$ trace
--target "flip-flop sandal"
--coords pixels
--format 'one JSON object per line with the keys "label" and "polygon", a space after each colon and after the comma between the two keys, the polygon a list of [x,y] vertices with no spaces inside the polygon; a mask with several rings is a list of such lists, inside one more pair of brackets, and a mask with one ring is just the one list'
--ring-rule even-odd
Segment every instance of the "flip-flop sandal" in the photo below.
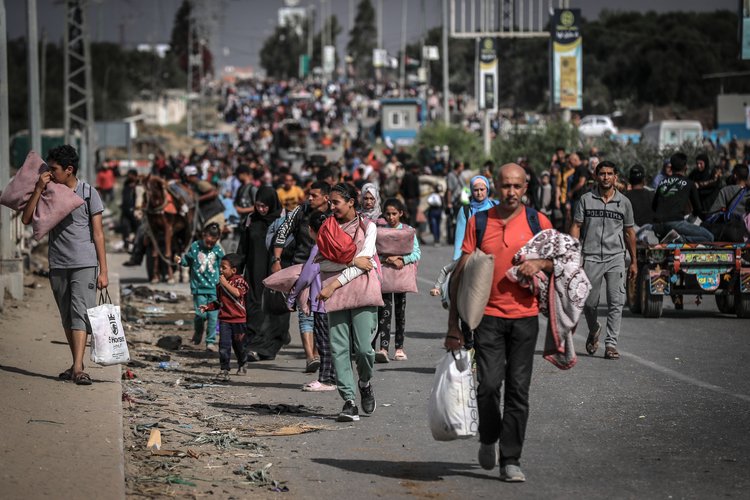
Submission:
{"label": "flip-flop sandal", "polygon": [[599,341],[601,330],[601,325],[597,324],[597,330],[593,334],[589,334],[588,338],[587,338],[585,347],[588,354],[590,355],[594,355],[598,349],[599,345]]}
{"label": "flip-flop sandal", "polygon": [[605,351],[605,353],[604,358],[610,360],[616,360],[620,359],[620,355],[618,351],[615,348],[611,347],[607,347]]}
{"label": "flip-flop sandal", "polygon": [[68,381],[73,379],[73,370],[72,368],[68,368],[68,369],[58,375],[58,380]]}
{"label": "flip-flop sandal", "polygon": [[90,377],[87,373],[83,372],[79,372],[78,374],[74,375],[73,379],[76,385],[92,385],[92,381]]}

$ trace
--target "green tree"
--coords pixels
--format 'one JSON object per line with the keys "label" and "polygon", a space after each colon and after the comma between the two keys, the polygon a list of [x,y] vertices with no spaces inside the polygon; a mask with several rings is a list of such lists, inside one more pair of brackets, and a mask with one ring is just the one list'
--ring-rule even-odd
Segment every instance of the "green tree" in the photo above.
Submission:
{"label": "green tree", "polygon": [[[167,88],[184,88],[185,76],[179,68],[173,55],[162,58],[153,53],[122,49],[117,43],[91,43],[92,78],[95,120],[115,120],[124,118],[130,114],[129,103],[145,90],[155,94]],[[8,64],[17,70],[9,72],[9,95],[14,96],[9,102],[9,124],[11,134],[28,127],[26,74],[27,58],[26,42],[23,37],[8,42]],[[62,47],[58,44],[48,43],[46,47],[46,59],[45,76],[40,89],[44,94],[44,128],[63,128],[64,101],[63,88],[64,63]]]}
{"label": "green tree", "polygon": [[[336,15],[331,15],[325,22],[323,30],[315,35],[313,39],[313,51],[311,67],[322,66],[322,56],[321,47],[322,33],[325,32],[331,36],[330,45],[337,46],[336,41],[338,35],[343,31]],[[335,55],[336,64],[337,66],[339,60],[337,51]]]}
{"label": "green tree", "polygon": [[543,127],[517,130],[513,130],[508,134],[501,134],[492,142],[491,149],[493,160],[499,165],[510,162],[515,162],[520,157],[527,157],[530,166],[539,172],[549,165],[551,155],[559,145],[564,147],[566,151],[577,150],[580,144],[578,130],[570,124],[560,121],[554,121]]}
{"label": "green tree", "polygon": [[476,168],[486,159],[483,152],[481,139],[478,135],[459,126],[447,126],[441,121],[432,123],[420,129],[418,137],[413,148],[413,156],[417,157],[417,151],[420,145],[424,145],[428,150],[433,150],[435,146],[440,146],[449,145],[451,158],[460,160],[468,163],[471,168]]}
{"label": "green tree", "polygon": [[[202,61],[202,65],[204,74],[214,74],[213,61],[213,55],[207,45],[201,44],[200,33],[198,26],[199,20],[193,19],[191,23],[192,9],[192,4],[190,0],[184,0],[175,15],[170,41],[170,59],[175,59],[178,63],[181,70],[187,75],[188,63],[189,37],[193,43],[192,54],[200,54]],[[192,88],[196,89],[200,88],[200,75],[194,67]],[[192,27],[192,37],[189,36],[189,32]]]}
{"label": "green tree", "polygon": [[354,24],[349,34],[350,36],[347,46],[347,54],[353,58],[354,69],[358,78],[367,78],[371,76],[372,72],[372,55],[377,43],[377,31],[375,23],[375,10],[370,0],[361,0],[358,5]]}
{"label": "green tree", "polygon": [[269,77],[285,79],[298,76],[299,56],[306,53],[306,38],[303,31],[303,37],[299,33],[298,27],[299,19],[282,26],[277,26],[271,36],[265,40],[260,52],[260,62]]}
{"label": "green tree", "polygon": [[[188,42],[189,34],[190,18],[192,11],[192,6],[190,0],[184,0],[175,15],[170,41],[170,51],[177,56],[179,60],[187,61]],[[182,69],[185,71],[188,67],[185,65]]]}

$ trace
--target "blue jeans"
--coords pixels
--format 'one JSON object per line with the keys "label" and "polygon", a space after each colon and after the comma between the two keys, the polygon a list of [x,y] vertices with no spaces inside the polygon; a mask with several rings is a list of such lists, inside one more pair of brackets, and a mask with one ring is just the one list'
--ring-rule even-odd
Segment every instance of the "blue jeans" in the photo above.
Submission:
{"label": "blue jeans", "polygon": [[440,239],[440,228],[442,217],[442,207],[431,207],[428,211],[428,218],[430,229],[434,239],[434,243],[439,243]]}
{"label": "blue jeans", "polygon": [[200,311],[200,305],[206,305],[217,300],[216,294],[194,294],[193,299],[195,316],[194,319],[194,330],[193,343],[199,344],[203,336],[204,326],[206,331],[206,344],[216,344],[216,330],[219,312],[218,310],[203,312]]}
{"label": "blue jeans", "polygon": [[246,331],[246,323],[233,323],[219,322],[220,334],[220,340],[219,353],[221,370],[229,370],[232,351],[234,351],[237,361],[238,367],[242,367],[245,363],[246,356],[244,347]]}
{"label": "blue jeans", "polygon": [[314,330],[314,318],[312,314],[306,315],[302,310],[298,310],[298,314],[299,330],[301,334],[308,333],[312,333]]}
{"label": "blue jeans", "polygon": [[693,243],[710,242],[714,241],[713,234],[706,228],[682,220],[680,221],[673,221],[660,223],[655,225],[658,229],[658,233],[662,239],[669,231],[674,229],[687,243]]}

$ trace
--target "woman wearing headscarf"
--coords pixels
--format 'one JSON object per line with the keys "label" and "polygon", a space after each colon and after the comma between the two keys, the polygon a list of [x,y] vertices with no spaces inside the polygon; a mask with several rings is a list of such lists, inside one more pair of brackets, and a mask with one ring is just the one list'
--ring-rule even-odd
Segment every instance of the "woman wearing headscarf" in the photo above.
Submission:
{"label": "woman wearing headscarf", "polygon": [[261,281],[271,274],[271,256],[265,244],[268,227],[282,214],[282,207],[275,190],[268,186],[261,186],[256,195],[254,212],[250,215],[244,254],[246,259],[245,276],[249,289],[246,298],[246,307],[248,334],[248,342],[246,349],[248,361],[274,359],[281,347],[290,340],[289,329],[289,313],[279,314],[269,314],[264,311],[262,305],[264,286]]}
{"label": "woman wearing headscarf", "polygon": [[696,156],[696,167],[689,173],[688,178],[695,183],[701,201],[701,205],[700,209],[702,213],[707,213],[718,195],[718,193],[722,186],[720,171],[709,166],[709,159],[706,154],[701,153]]}
{"label": "woman wearing headscarf", "polygon": [[373,183],[368,183],[363,185],[361,190],[360,203],[361,208],[360,213],[363,216],[375,222],[381,217],[381,202],[379,190]]}
{"label": "woman wearing headscarf", "polygon": [[469,205],[464,206],[458,213],[456,223],[453,260],[455,260],[461,257],[461,249],[465,234],[466,224],[469,218],[478,212],[488,210],[499,203],[489,196],[490,186],[490,182],[485,176],[477,175],[472,178],[470,184],[471,193]]}

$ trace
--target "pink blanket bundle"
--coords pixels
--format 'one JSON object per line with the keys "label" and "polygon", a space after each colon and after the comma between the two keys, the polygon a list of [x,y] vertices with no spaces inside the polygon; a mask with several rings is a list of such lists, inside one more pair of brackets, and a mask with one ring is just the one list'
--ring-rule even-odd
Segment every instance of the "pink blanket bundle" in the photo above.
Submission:
{"label": "pink blanket bundle", "polygon": [[[559,368],[566,369],[572,368],[576,363],[577,359],[573,343],[573,337],[579,318],[591,289],[591,285],[582,267],[580,243],[569,235],[551,229],[542,231],[529,241],[513,258],[514,267],[508,270],[507,275],[510,279],[530,288],[538,299],[540,312],[549,318],[543,357]],[[536,259],[553,260],[554,272],[549,276],[540,271],[530,282],[518,274],[518,267],[523,261]]]}
{"label": "pink blanket bundle", "polygon": [[[36,240],[40,240],[75,209],[83,204],[84,200],[68,187],[54,182],[49,182],[38,203],[33,215],[32,221],[33,235]],[[0,198],[0,204],[21,212],[25,207],[33,192],[40,174],[48,170],[47,166],[35,151],[30,151],[23,165],[7,186],[3,188]]]}

